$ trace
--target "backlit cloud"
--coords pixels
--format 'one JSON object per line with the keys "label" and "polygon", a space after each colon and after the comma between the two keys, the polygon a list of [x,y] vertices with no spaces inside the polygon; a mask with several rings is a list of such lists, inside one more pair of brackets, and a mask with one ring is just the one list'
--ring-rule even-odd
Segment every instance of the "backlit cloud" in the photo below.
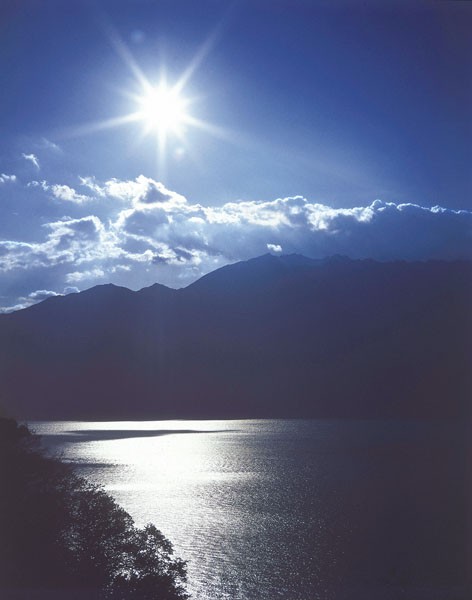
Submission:
{"label": "backlit cloud", "polygon": [[93,177],[80,177],[80,183],[99,197],[106,197],[106,196],[130,203],[135,206],[167,204],[173,207],[182,206],[186,204],[186,199],[178,193],[168,190],[163,184],[141,174],[134,180],[125,181],[114,178],[107,181],[101,184]]}
{"label": "backlit cloud", "polygon": [[34,180],[28,183],[28,187],[41,187],[44,191],[49,192],[52,197],[59,200],[81,204],[93,199],[89,196],[76,192],[76,190],[69,186],[64,184],[50,184],[46,181],[36,181]]}
{"label": "backlit cloud", "polygon": [[65,279],[67,283],[77,283],[82,282],[87,280],[91,280],[98,279],[104,277],[105,273],[102,269],[96,268],[89,271],[79,271],[71,272],[66,275]]}
{"label": "backlit cloud", "polygon": [[51,191],[54,197],[61,200],[72,202],[81,203],[86,202],[91,199],[87,196],[78,193],[72,188],[66,185],[51,185]]}
{"label": "backlit cloud", "polygon": [[31,300],[41,301],[51,297],[62,295],[50,290],[37,290],[33,292],[31,292],[28,296],[28,298],[33,299]]}
{"label": "backlit cloud", "polygon": [[[33,235],[0,240],[0,271],[7,282],[14,279],[19,292],[11,298],[10,307],[38,300],[44,290],[62,290],[70,284],[79,288],[109,281],[136,289],[157,281],[176,286],[186,285],[205,273],[225,264],[270,252],[299,253],[316,259],[339,253],[354,258],[370,258],[382,260],[472,259],[472,211],[423,206],[418,203],[395,203],[378,200],[354,208],[336,208],[298,196],[265,200],[231,202],[218,206],[208,206],[190,201],[156,181],[142,175],[133,180],[112,179],[101,182],[92,177],[82,177],[79,182],[86,194],[79,193],[68,183],[31,182],[23,191],[34,195],[34,202],[43,202],[57,213],[61,204],[51,202],[51,197],[70,207],[73,216],[62,216],[37,224]],[[28,289],[34,279],[37,287]]]}

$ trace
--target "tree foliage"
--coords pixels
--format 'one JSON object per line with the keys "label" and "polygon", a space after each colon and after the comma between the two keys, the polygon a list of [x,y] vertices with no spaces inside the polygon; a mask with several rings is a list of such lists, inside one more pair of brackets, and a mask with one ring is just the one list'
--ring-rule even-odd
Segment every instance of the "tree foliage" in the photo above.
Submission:
{"label": "tree foliage", "polygon": [[184,562],[174,557],[172,545],[155,526],[150,524],[141,529],[136,527],[131,517],[101,488],[76,475],[69,466],[46,456],[41,452],[37,437],[12,420],[0,419],[0,588],[59,590],[73,590],[80,593],[80,598],[115,600],[182,600],[189,597],[185,590],[186,567]]}

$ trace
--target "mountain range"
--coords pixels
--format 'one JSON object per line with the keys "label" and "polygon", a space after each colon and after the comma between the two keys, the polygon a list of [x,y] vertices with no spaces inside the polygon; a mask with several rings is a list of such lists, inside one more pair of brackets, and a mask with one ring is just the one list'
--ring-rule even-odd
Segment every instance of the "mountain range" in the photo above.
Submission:
{"label": "mountain range", "polygon": [[336,256],[317,261],[298,255],[275,256],[270,254],[217,269],[182,290],[156,284],[136,292],[109,284],[97,286],[79,293],[53,297],[24,310],[0,316],[0,410],[17,418],[40,419],[236,418],[259,417],[448,418],[462,415],[472,391],[472,262],[380,262]]}

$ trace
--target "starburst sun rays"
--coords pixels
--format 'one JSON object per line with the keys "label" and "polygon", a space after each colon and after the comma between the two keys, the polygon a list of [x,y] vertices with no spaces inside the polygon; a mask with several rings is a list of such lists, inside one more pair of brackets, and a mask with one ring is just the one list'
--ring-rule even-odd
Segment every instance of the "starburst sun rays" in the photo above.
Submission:
{"label": "starburst sun rays", "polygon": [[187,128],[196,128],[217,137],[229,139],[231,136],[227,130],[202,120],[191,114],[190,107],[196,100],[185,96],[184,89],[194,72],[208,53],[212,45],[210,40],[202,47],[175,83],[169,83],[163,65],[158,81],[154,82],[145,75],[128,48],[114,31],[108,30],[109,39],[117,53],[131,72],[134,82],[134,90],[121,90],[122,94],[130,99],[130,113],[68,129],[59,137],[73,137],[91,134],[98,131],[124,126],[133,123],[142,125],[141,132],[136,138],[137,142],[148,136],[154,136],[156,141],[157,157],[157,170],[161,176],[165,174],[166,157],[170,138],[176,138],[184,144]]}

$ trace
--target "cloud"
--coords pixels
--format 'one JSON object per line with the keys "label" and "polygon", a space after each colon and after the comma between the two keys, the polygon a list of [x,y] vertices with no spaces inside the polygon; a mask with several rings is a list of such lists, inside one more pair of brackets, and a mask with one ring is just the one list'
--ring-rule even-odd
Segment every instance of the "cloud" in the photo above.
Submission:
{"label": "cloud", "polygon": [[30,187],[41,187],[44,191],[51,192],[53,197],[59,200],[80,204],[93,200],[90,196],[79,194],[76,190],[69,186],[64,184],[50,184],[44,180],[42,181],[32,181],[27,184]]}
{"label": "cloud", "polygon": [[95,216],[89,216],[77,219],[65,218],[61,220],[44,224],[44,228],[49,231],[44,242],[39,243],[23,242],[12,240],[0,241],[0,273],[17,269],[30,270],[34,268],[46,268],[61,264],[75,263],[76,265],[113,258],[120,256],[121,252],[114,239],[113,235],[107,232],[102,222]]}
{"label": "cloud", "polygon": [[81,177],[81,185],[88,188],[90,196],[79,194],[71,186],[38,182],[30,182],[59,199],[79,205],[91,202],[102,204],[107,199],[119,200],[109,211],[107,220],[91,214],[74,219],[68,217],[42,225],[49,232],[45,241],[33,244],[14,240],[0,242],[0,267],[24,266],[28,259],[32,264],[95,263],[86,272],[100,277],[105,262],[111,269],[118,264],[130,269],[133,264],[196,266],[214,265],[215,258],[224,263],[270,252],[299,252],[315,258],[333,254],[345,254],[354,258],[424,260],[430,258],[472,258],[472,212],[410,204],[398,204],[377,200],[365,206],[349,208],[335,208],[297,196],[264,201],[231,202],[215,207],[188,202],[183,196],[167,189],[163,184],[141,175],[134,180],[125,181],[111,179],[102,183],[90,177]]}
{"label": "cloud", "polygon": [[30,306],[31,306],[31,302],[20,302],[11,306],[0,306],[0,314],[7,314],[21,310]]}
{"label": "cloud", "polygon": [[81,185],[89,189],[95,196],[100,197],[104,197],[106,194],[105,190],[103,186],[97,183],[95,177],[91,176],[85,177],[79,177],[80,186]]}
{"label": "cloud", "polygon": [[[28,295],[33,278],[38,290],[59,289],[86,281],[88,285],[105,280],[136,289],[157,281],[174,286],[186,285],[205,273],[226,264],[270,252],[300,253],[316,259],[339,253],[354,258],[370,258],[382,260],[472,259],[472,211],[423,206],[418,203],[395,203],[378,200],[352,208],[334,208],[300,196],[226,203],[219,206],[208,206],[190,201],[156,181],[142,175],[133,180],[111,179],[103,182],[91,177],[82,177],[79,184],[87,190],[87,195],[81,194],[68,184],[51,184],[47,182],[31,182],[35,202],[40,202],[42,193],[46,205],[55,210],[55,216],[36,229],[34,237],[24,238],[19,234],[0,241],[0,274],[8,284],[12,271],[21,291],[11,300],[12,305],[22,304],[21,298],[33,299]],[[68,205],[75,216],[57,216],[61,205]],[[47,198],[51,195],[62,202],[50,203]]]}
{"label": "cloud", "polygon": [[28,154],[22,153],[22,157],[26,160],[30,162],[31,162],[39,171],[40,167],[39,161],[36,155],[32,153],[30,154]]}
{"label": "cloud", "polygon": [[0,176],[0,184],[7,183],[15,183],[17,180],[17,178],[15,174],[10,175],[3,173],[1,173]]}
{"label": "cloud", "polygon": [[[67,283],[76,283],[81,282],[88,279],[98,279],[104,277],[105,273],[102,269],[96,268],[89,271],[78,271],[72,272],[67,274],[65,278]],[[74,289],[77,290],[77,288]]]}
{"label": "cloud", "polygon": [[50,230],[47,243],[41,248],[47,252],[49,257],[58,262],[73,262],[79,265],[83,263],[111,258],[120,256],[121,252],[112,233],[108,232],[105,226],[98,217],[92,215],[77,219],[66,218],[62,220],[45,224],[44,227]]}
{"label": "cloud", "polygon": [[30,293],[25,297],[18,298],[18,302],[11,306],[0,306],[0,314],[6,314],[27,308],[50,297],[61,296],[56,292],[49,290],[37,290]]}
{"label": "cloud", "polygon": [[142,176],[135,180],[125,182],[114,180],[98,187],[104,196],[111,194],[128,202],[128,206],[120,210],[110,225],[126,257],[131,261],[152,263],[158,265],[189,266],[189,277],[195,276],[195,267],[199,267],[199,274],[217,264],[244,259],[266,252],[297,252],[316,258],[334,254],[345,254],[354,258],[372,258],[380,260],[411,260],[472,258],[472,212],[434,207],[425,207],[415,203],[399,204],[377,200],[367,205],[350,208],[335,208],[297,196],[265,201],[230,202],[218,207],[204,206],[190,203],[183,197]]}
{"label": "cloud", "polygon": [[72,188],[67,185],[52,185],[51,189],[53,196],[58,199],[71,202],[80,203],[86,202],[90,200],[90,197],[85,195],[79,194]]}
{"label": "cloud", "polygon": [[51,150],[57,153],[62,153],[62,148],[56,143],[48,139],[43,137],[40,142],[40,147],[47,150]]}
{"label": "cloud", "polygon": [[143,175],[139,175],[135,180],[124,181],[113,178],[107,181],[102,184],[98,183],[94,177],[80,177],[80,183],[100,197],[109,197],[133,204],[135,206],[167,204],[172,207],[183,206],[186,204],[186,199],[178,193],[168,190],[163,184]]}
{"label": "cloud", "polygon": [[41,301],[51,297],[62,295],[50,290],[36,290],[38,291],[31,292],[28,296],[28,298],[33,299],[31,300]]}
{"label": "cloud", "polygon": [[78,287],[74,286],[66,286],[64,289],[63,294],[66,295],[70,294],[77,293],[80,291]]}

